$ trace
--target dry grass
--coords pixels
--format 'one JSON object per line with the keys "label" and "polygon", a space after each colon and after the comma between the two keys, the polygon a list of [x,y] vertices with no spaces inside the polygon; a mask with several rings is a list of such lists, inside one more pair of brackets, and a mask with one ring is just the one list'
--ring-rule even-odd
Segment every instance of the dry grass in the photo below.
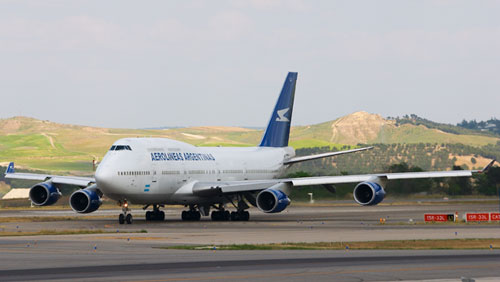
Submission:
{"label": "dry grass", "polygon": [[[98,229],[81,229],[59,230],[47,230],[43,229],[39,231],[0,231],[0,237],[13,236],[30,236],[53,235],[73,235],[94,234],[107,234],[116,233],[118,232],[113,231],[109,231]],[[148,232],[145,230],[138,230],[134,231],[129,231],[121,232],[123,231],[117,233],[146,233]]]}
{"label": "dry grass", "polygon": [[29,231],[0,231],[0,237],[11,236],[30,236],[51,235],[65,235],[88,234],[97,234],[110,233],[109,231],[97,230],[83,229],[79,229],[77,230],[51,230]]}
{"label": "dry grass", "polygon": [[490,249],[490,245],[494,249],[500,248],[500,239],[447,239],[443,240],[397,240],[383,241],[361,242],[329,242],[307,243],[288,243],[260,244],[254,245],[250,244],[236,245],[206,246],[175,246],[163,247],[166,249],[186,249],[197,250],[204,249],[211,250],[215,249],[220,250],[412,250],[465,249]]}
{"label": "dry grass", "polygon": [[0,223],[10,223],[33,222],[45,222],[64,221],[83,220],[96,219],[100,219],[109,218],[109,216],[42,216],[36,216],[34,217],[0,217]]}

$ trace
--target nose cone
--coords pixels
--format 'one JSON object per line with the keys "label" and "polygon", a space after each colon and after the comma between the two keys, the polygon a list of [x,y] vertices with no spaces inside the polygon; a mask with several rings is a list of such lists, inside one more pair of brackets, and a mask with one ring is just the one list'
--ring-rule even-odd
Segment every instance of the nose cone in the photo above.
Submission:
{"label": "nose cone", "polygon": [[117,183],[117,179],[115,176],[117,172],[108,165],[110,164],[103,161],[96,170],[95,175],[96,183],[98,188],[105,194],[109,196],[116,193],[119,188],[119,183]]}

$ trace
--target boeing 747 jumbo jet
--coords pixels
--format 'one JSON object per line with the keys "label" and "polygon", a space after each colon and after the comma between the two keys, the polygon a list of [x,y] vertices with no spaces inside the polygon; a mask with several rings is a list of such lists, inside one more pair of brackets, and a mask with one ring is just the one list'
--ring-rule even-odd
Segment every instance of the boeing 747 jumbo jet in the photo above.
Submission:
{"label": "boeing 747 jumbo jet", "polygon": [[[313,177],[286,179],[279,178],[287,168],[296,163],[311,160],[367,150],[372,147],[300,157],[296,157],[294,149],[288,146],[297,76],[296,72],[289,72],[259,147],[246,148],[198,147],[189,144],[164,138],[127,138],[116,141],[100,163],[93,178],[24,173],[15,173],[13,163],[9,164],[4,176],[9,179],[21,179],[42,181],[30,188],[29,197],[35,206],[45,206],[54,204],[61,196],[59,189],[62,185],[72,185],[80,188],[69,197],[70,207],[77,213],[90,213],[96,211],[101,205],[103,195],[118,202],[122,208],[122,212],[119,216],[119,223],[132,223],[132,215],[129,209],[129,204],[142,204],[145,210],[151,206],[153,210],[146,212],[146,220],[165,220],[165,213],[159,209],[165,205],[183,205],[189,209],[182,212],[182,220],[197,221],[203,216],[208,216],[212,208],[211,219],[219,221],[249,221],[248,203],[267,213],[276,213],[284,211],[290,203],[289,192],[295,187],[310,185],[322,185],[330,190],[334,190],[334,184],[347,183],[357,183],[353,191],[354,200],[361,205],[376,205],[382,201],[386,194],[383,187],[387,181],[398,179],[449,177],[469,177],[474,173],[481,173],[493,164],[494,160],[481,171],[462,170],[454,171],[423,172]],[[225,206],[233,206],[236,210],[230,213]]]}

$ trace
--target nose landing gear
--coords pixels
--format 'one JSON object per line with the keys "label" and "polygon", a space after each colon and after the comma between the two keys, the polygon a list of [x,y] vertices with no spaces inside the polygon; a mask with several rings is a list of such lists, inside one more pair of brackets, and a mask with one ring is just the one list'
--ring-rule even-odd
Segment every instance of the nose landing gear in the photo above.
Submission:
{"label": "nose landing gear", "polygon": [[128,224],[132,224],[133,220],[132,214],[130,212],[129,214],[130,210],[128,207],[128,202],[125,200],[122,204],[120,201],[120,204],[122,208],[122,214],[119,215],[119,224],[124,224],[125,222]]}

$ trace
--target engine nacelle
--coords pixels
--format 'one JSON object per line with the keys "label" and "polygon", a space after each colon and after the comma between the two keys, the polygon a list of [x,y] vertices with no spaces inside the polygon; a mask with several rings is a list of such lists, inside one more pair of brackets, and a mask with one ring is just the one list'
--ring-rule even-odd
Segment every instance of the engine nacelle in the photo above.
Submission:
{"label": "engine nacelle", "polygon": [[361,205],[365,206],[368,205],[376,205],[383,201],[385,196],[385,192],[382,186],[375,182],[362,182],[357,185],[354,189],[353,194],[355,201]]}
{"label": "engine nacelle", "polygon": [[81,213],[90,213],[95,211],[99,208],[102,203],[101,197],[100,193],[95,186],[91,186],[91,187],[84,189],[76,191],[71,195],[69,200],[71,208],[76,212]]}
{"label": "engine nacelle", "polygon": [[61,196],[60,192],[54,184],[49,181],[45,182],[39,183],[30,188],[29,197],[33,204],[37,206],[46,206],[55,204]]}
{"label": "engine nacelle", "polygon": [[257,207],[261,210],[266,213],[277,213],[282,211],[290,204],[290,200],[287,195],[283,192],[279,190],[269,188],[262,191],[258,194],[256,199]]}

